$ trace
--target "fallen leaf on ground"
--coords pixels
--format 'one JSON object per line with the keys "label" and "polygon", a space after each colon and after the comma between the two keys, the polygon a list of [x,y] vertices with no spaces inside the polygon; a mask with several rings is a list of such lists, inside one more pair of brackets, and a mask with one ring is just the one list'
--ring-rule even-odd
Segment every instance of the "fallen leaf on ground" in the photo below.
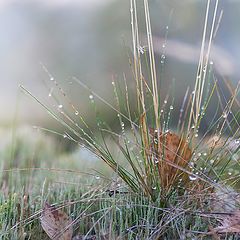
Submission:
{"label": "fallen leaf on ground", "polygon": [[72,221],[71,219],[66,213],[47,203],[45,203],[42,214],[40,218],[41,225],[43,229],[50,238],[50,239],[55,240],[71,240],[72,238],[73,232]]}

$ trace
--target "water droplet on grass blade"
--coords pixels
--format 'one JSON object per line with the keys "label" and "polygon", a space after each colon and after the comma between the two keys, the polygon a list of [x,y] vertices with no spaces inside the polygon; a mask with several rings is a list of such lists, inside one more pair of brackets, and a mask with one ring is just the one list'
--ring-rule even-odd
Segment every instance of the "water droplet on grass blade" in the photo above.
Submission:
{"label": "water droplet on grass blade", "polygon": [[222,118],[223,117],[225,119],[226,119],[228,115],[227,112],[223,112]]}
{"label": "water droplet on grass blade", "polygon": [[190,181],[194,181],[198,178],[197,177],[193,175],[189,175],[189,179]]}

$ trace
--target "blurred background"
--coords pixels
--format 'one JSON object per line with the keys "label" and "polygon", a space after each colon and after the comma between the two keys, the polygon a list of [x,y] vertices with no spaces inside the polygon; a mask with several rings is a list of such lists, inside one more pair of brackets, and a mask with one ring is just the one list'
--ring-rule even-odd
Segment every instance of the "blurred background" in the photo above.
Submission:
{"label": "blurred background", "polygon": [[[0,122],[2,126],[12,126],[13,122],[25,124],[47,126],[56,124],[39,105],[20,91],[18,85],[22,84],[43,102],[48,104],[50,96],[58,90],[49,81],[51,77],[57,80],[76,106],[86,117],[90,119],[88,93],[79,85],[72,81],[73,76],[77,77],[100,95],[111,102],[113,95],[111,83],[113,78],[119,81],[123,81],[123,73],[125,73],[130,89],[134,88],[127,55],[132,53],[130,18],[130,4],[128,0],[38,0],[0,0],[0,67],[1,71],[0,86]],[[177,100],[182,98],[188,85],[192,86],[195,80],[197,64],[198,61],[207,0],[149,0],[152,25],[157,62],[159,67],[162,54],[165,55],[163,72],[161,74],[161,92],[166,93],[174,80]],[[223,14],[212,49],[211,61],[213,61],[215,71],[220,80],[224,77],[231,80],[234,84],[238,83],[240,72],[240,62],[238,61],[240,54],[239,44],[240,40],[239,20],[240,12],[240,0],[224,0],[219,3],[218,19],[222,9]],[[144,11],[142,1],[138,1],[139,19],[142,46],[146,45],[144,21]]]}

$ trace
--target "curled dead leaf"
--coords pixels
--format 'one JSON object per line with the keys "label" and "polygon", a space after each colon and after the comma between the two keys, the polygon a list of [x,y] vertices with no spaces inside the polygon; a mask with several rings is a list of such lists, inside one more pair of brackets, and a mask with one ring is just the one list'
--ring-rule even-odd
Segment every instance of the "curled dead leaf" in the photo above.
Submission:
{"label": "curled dead leaf", "polygon": [[[180,177],[180,174],[182,178],[183,172],[178,169],[178,167],[185,168],[188,164],[192,156],[192,151],[187,142],[183,137],[179,137],[177,134],[170,132],[164,134],[153,129],[150,129],[150,134],[153,138],[153,141],[151,145],[153,154],[155,155],[155,161],[158,162],[158,166],[159,168],[162,186],[167,189]],[[173,167],[170,163],[174,163]]]}
{"label": "curled dead leaf", "polygon": [[45,203],[45,205],[43,209],[42,214],[40,218],[41,225],[43,229],[50,238],[50,239],[55,240],[71,240],[72,238],[73,232],[72,221],[71,219],[66,213],[47,203]]}

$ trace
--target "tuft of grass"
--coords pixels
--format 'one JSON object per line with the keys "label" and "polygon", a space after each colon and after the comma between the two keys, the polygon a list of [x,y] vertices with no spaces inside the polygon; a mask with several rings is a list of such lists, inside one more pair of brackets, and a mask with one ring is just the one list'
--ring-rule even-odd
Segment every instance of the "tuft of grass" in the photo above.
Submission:
{"label": "tuft of grass", "polygon": [[[76,235],[88,236],[93,235],[99,239],[104,236],[110,239],[190,239],[208,237],[218,234],[208,229],[214,229],[219,223],[219,216],[223,217],[239,207],[238,187],[239,180],[239,103],[237,99],[239,92],[239,84],[234,88],[227,84],[231,95],[228,100],[223,93],[214,74],[214,70],[210,55],[211,46],[218,26],[217,18],[218,2],[207,1],[206,12],[200,56],[193,90],[188,87],[179,111],[174,105],[174,95],[160,96],[160,81],[157,76],[148,0],[143,1],[145,15],[147,48],[142,49],[140,35],[138,29],[138,1],[130,0],[130,8],[133,56],[129,55],[129,61],[136,87],[134,96],[129,90],[125,74],[123,78],[123,88],[114,78],[112,82],[115,103],[109,103],[74,76],[73,81],[89,92],[90,105],[95,113],[97,131],[93,131],[79,111],[73,104],[59,84],[44,67],[51,81],[62,96],[65,106],[56,99],[56,108],[46,105],[23,86],[19,87],[35,100],[58,122],[65,128],[64,133],[54,132],[64,138],[75,143],[102,161],[114,174],[110,177],[96,171],[85,175],[80,179],[76,178],[80,171],[70,169],[46,168],[39,167],[41,174],[46,170],[50,173],[36,191],[29,192],[25,190],[14,192],[1,199],[0,214],[2,233],[1,237],[15,239],[23,238],[32,239],[42,233],[38,220],[43,204],[46,200],[60,208],[64,207],[72,218]],[[114,111],[119,122],[119,131],[113,131],[98,109],[98,101],[102,102]],[[203,124],[213,97],[217,96],[216,112],[206,131],[202,132]],[[177,125],[174,129],[171,122],[175,111],[180,113]],[[53,176],[53,172],[59,172],[60,181]],[[13,178],[17,182],[22,176],[16,174]],[[145,63],[147,67],[147,74],[143,71]],[[52,132],[52,130],[38,128],[44,131]],[[234,233],[230,234],[232,239],[236,239]],[[19,174],[23,169],[15,169]],[[211,3],[214,9],[211,16]]]}

